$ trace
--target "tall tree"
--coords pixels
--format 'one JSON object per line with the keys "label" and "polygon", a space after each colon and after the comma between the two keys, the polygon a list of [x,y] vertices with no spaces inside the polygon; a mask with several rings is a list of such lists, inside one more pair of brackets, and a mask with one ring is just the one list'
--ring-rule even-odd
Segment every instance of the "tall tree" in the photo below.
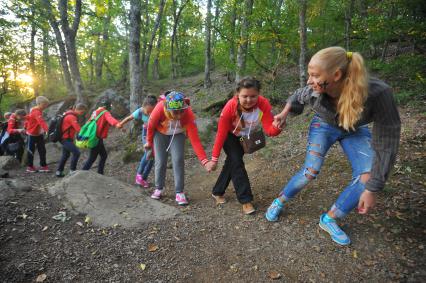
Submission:
{"label": "tall tree", "polygon": [[300,44],[299,67],[299,74],[300,86],[302,87],[306,85],[306,58],[307,46],[306,23],[306,16],[307,4],[307,0],[299,0],[299,30]]}
{"label": "tall tree", "polygon": [[68,0],[58,0],[58,6],[60,13],[60,19],[62,31],[64,35],[68,61],[74,86],[74,90],[77,97],[77,102],[84,102],[85,98],[83,94],[83,85],[80,73],[77,53],[76,46],[76,37],[78,29],[80,22],[82,5],[81,7],[81,0],[76,0],[75,4],[74,17],[71,27],[69,24],[68,13]]}
{"label": "tall tree", "polygon": [[111,21],[111,10],[113,1],[109,0],[111,1],[107,1],[107,10],[105,7],[101,6],[103,8],[97,7],[97,9],[102,11],[97,11],[97,15],[99,15],[101,19],[102,23],[102,29],[101,34],[97,37],[95,51],[96,49],[95,62],[95,70],[96,80],[98,83],[102,82],[102,78],[104,63],[104,59],[107,45],[109,38],[109,29]]}
{"label": "tall tree", "polygon": [[347,3],[347,6],[345,10],[345,46],[346,50],[350,50],[351,33],[353,12],[354,8],[354,0],[349,0],[349,3]]}
{"label": "tall tree", "polygon": [[160,0],[158,11],[152,31],[150,40],[147,47],[145,54],[146,54],[143,63],[142,72],[142,76],[144,81],[147,81],[148,77],[148,71],[150,59],[154,42],[155,39],[157,34],[157,30],[158,30],[161,24],[164,9],[166,1],[164,0]]}
{"label": "tall tree", "polygon": [[212,84],[210,76],[211,64],[211,12],[212,0],[207,0],[207,12],[205,22],[205,58],[204,79],[204,88],[210,88]]}
{"label": "tall tree", "polygon": [[241,25],[240,38],[238,45],[237,62],[236,79],[237,83],[245,73],[246,69],[246,60],[248,51],[250,19],[252,13],[254,0],[245,0],[244,5],[243,16]]}
{"label": "tall tree", "polygon": [[130,25],[129,36],[129,56],[130,78],[130,110],[133,111],[137,109],[138,105],[140,105],[140,96],[142,92],[141,72],[140,55],[140,45],[141,23],[141,4],[140,0],[130,0],[130,6],[129,21]]}
{"label": "tall tree", "polygon": [[31,40],[30,53],[30,67],[33,79],[33,85],[34,95],[37,97],[39,94],[38,86],[39,82],[38,81],[38,77],[36,73],[35,58],[35,37],[37,32],[36,21],[35,23],[36,17],[36,11],[35,4],[31,2],[31,8],[30,6],[31,12],[31,19],[30,21],[31,25],[30,42]]}
{"label": "tall tree", "polygon": [[160,21],[159,33],[156,45],[156,49],[155,56],[153,63],[152,74],[154,80],[158,80],[160,77],[159,62],[159,58],[161,51],[162,42],[164,26],[164,21]]}
{"label": "tall tree", "polygon": [[172,36],[171,41],[171,59],[172,79],[177,78],[178,74],[177,54],[176,56],[175,52],[177,51],[178,44],[177,43],[177,32],[178,26],[180,22],[181,15],[186,5],[188,4],[189,0],[183,0],[181,4],[179,0],[172,0],[173,20]]}
{"label": "tall tree", "polygon": [[53,9],[49,0],[43,0],[43,4],[45,9],[47,13],[47,17],[50,25],[54,31],[55,37],[59,52],[59,56],[65,83],[69,95],[74,94],[74,89],[68,64],[68,60],[67,56],[66,49],[59,26],[58,22],[56,19],[52,10]]}

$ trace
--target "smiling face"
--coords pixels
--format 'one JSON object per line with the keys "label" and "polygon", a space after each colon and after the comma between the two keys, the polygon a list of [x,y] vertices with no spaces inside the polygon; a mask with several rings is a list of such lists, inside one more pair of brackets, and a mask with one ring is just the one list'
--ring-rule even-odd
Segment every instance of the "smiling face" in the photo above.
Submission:
{"label": "smiling face", "polygon": [[313,90],[319,93],[326,93],[333,97],[337,97],[340,92],[341,85],[340,80],[342,78],[342,74],[341,70],[337,70],[333,73],[327,72],[322,66],[319,60],[313,57],[310,62],[308,66],[308,72],[309,76],[307,84],[311,86]]}
{"label": "smiling face", "polygon": [[243,109],[248,110],[249,110],[254,107],[257,103],[259,95],[259,91],[255,88],[243,88],[238,92],[238,96],[239,102]]}

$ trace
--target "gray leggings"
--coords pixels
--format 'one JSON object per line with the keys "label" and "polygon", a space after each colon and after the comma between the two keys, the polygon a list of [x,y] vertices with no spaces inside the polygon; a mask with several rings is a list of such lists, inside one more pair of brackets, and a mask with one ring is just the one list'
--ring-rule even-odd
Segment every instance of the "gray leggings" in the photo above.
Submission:
{"label": "gray leggings", "polygon": [[[172,136],[162,134],[156,131],[154,135],[155,168],[155,184],[156,188],[162,190],[165,185],[165,181],[167,166],[167,159],[168,153],[166,150],[170,143]],[[184,189],[184,153],[185,135],[182,133],[174,135],[173,140],[170,146],[169,151],[171,154],[173,169],[175,188],[176,193],[181,193]]]}

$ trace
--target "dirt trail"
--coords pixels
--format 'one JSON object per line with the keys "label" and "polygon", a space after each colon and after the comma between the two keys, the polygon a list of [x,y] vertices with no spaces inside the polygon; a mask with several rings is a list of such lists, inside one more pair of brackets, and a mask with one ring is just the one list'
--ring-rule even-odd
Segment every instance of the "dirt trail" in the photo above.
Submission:
{"label": "dirt trail", "polygon": [[[225,196],[229,202],[217,207],[209,194],[219,172],[206,173],[189,149],[186,161],[186,189],[192,201],[188,207],[179,207],[180,215],[170,220],[141,224],[138,228],[126,229],[120,227],[100,228],[85,222],[85,215],[73,215],[70,220],[62,223],[51,218],[65,207],[44,189],[57,179],[51,174],[26,174],[22,169],[12,172],[13,177],[29,181],[36,189],[30,192],[22,193],[0,205],[0,282],[34,282],[39,275],[46,274],[46,282],[228,282],[270,282],[275,277],[279,282],[298,281],[327,282],[331,281],[344,282],[372,281],[385,282],[420,282],[426,280],[426,207],[425,169],[426,135],[419,128],[424,129],[426,121],[424,114],[405,108],[401,112],[404,127],[399,158],[384,192],[380,193],[377,210],[365,217],[352,212],[342,223],[343,229],[351,236],[352,246],[339,248],[318,226],[319,215],[330,206],[351,176],[349,165],[337,146],[331,149],[319,177],[294,199],[277,223],[268,223],[263,213],[281,188],[303,163],[307,126],[310,117],[305,115],[291,120],[286,131],[274,139],[268,139],[266,148],[245,159],[253,189],[257,213],[251,216],[242,216],[240,204],[236,200],[233,188],[229,187]],[[123,153],[111,151],[105,174],[132,184],[137,163],[123,164],[119,158]],[[174,206],[173,180],[169,169],[167,180],[167,192],[162,202]],[[115,131],[107,142],[111,149],[118,149],[123,142],[121,133]],[[149,195],[153,189],[143,190],[135,186],[135,190],[142,190],[143,194]]]}

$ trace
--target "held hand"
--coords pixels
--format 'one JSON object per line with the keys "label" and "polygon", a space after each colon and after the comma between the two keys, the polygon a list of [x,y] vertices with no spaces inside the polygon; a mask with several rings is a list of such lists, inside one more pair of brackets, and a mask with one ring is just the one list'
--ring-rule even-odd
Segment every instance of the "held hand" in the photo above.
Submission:
{"label": "held hand", "polygon": [[215,170],[216,170],[217,164],[217,162],[209,161],[204,165],[205,168],[209,173]]}
{"label": "held hand", "polygon": [[282,114],[279,114],[274,116],[273,126],[277,128],[281,129],[285,128],[286,124],[286,117],[281,115]]}
{"label": "held hand", "polygon": [[361,214],[367,214],[371,209],[375,207],[376,201],[376,193],[366,190],[361,194],[360,199],[358,205],[358,212]]}
{"label": "held hand", "polygon": [[152,147],[149,143],[145,143],[144,145],[144,149],[147,151],[151,149]]}
{"label": "held hand", "polygon": [[123,127],[123,123],[122,125],[120,121],[117,125],[116,123],[116,128],[121,129]]}

